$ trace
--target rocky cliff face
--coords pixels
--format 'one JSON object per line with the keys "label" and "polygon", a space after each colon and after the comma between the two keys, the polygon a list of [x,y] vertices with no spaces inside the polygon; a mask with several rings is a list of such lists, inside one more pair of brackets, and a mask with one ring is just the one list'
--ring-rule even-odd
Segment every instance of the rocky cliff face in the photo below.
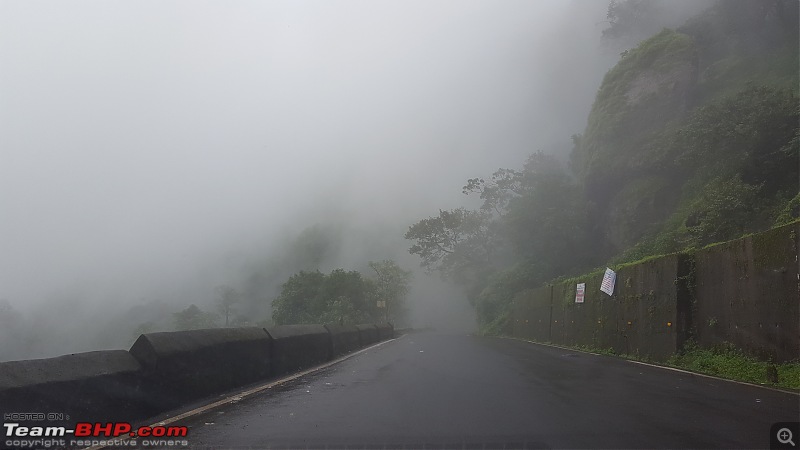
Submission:
{"label": "rocky cliff face", "polygon": [[[761,223],[770,222],[771,206],[797,194],[782,184],[769,179],[785,179],[767,162],[779,156],[790,162],[797,151],[791,137],[793,132],[783,122],[796,124],[795,115],[778,99],[786,89],[786,98],[796,96],[798,81],[798,26],[778,20],[779,14],[764,14],[765,9],[740,10],[730,3],[721,2],[676,30],[665,29],[624,53],[616,66],[607,73],[599,89],[583,134],[575,137],[571,165],[594,209],[594,236],[603,240],[608,257],[619,254],[650,236],[686,235],[689,226],[682,215],[691,215],[704,195],[708,183],[719,177],[718,183],[754,193],[763,208],[751,214],[760,214]],[[788,2],[771,2],[767,12],[791,6]],[[776,98],[758,100],[758,91]]]}
{"label": "rocky cliff face", "polygon": [[688,61],[682,61],[670,69],[663,72],[647,69],[638,74],[630,83],[625,95],[628,107],[633,108],[650,98],[667,97],[675,97],[684,100],[684,110],[688,96],[696,80],[696,67]]}
{"label": "rocky cliff face", "polygon": [[596,194],[594,199],[602,204],[621,187],[617,182],[621,173],[629,174],[631,170],[647,170],[647,160],[641,158],[641,147],[667,122],[686,113],[697,78],[697,62],[694,41],[687,35],[669,30],[665,30],[635,48],[625,53],[617,66],[606,75],[601,86],[589,117],[586,130],[573,152],[573,168],[587,183]]}
{"label": "rocky cliff face", "polygon": [[691,107],[691,101],[697,80],[697,55],[693,39],[687,35],[670,30],[665,30],[635,48],[625,53],[617,66],[607,74],[601,86],[589,117],[585,133],[578,139],[572,155],[572,168],[584,182],[587,195],[598,208],[602,218],[597,224],[597,232],[609,245],[609,252],[613,254],[636,243],[643,235],[664,219],[665,206],[675,205],[674,188],[667,178],[661,177],[659,160],[646,151],[648,144],[667,123],[685,115]]}

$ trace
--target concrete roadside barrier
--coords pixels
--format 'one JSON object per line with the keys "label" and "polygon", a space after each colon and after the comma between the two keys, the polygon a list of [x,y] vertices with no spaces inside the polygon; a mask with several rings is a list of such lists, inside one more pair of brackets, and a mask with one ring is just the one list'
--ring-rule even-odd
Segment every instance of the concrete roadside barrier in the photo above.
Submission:
{"label": "concrete roadside barrier", "polygon": [[378,339],[381,341],[393,338],[394,336],[394,328],[392,324],[387,322],[382,322],[384,323],[379,323],[374,326],[377,328],[378,334]]}
{"label": "concrete roadside barrier", "polygon": [[329,324],[324,327],[329,331],[331,343],[331,356],[336,357],[351,352],[360,348],[361,347],[358,329],[353,325],[341,325]]}
{"label": "concrete roadside barrier", "polygon": [[129,350],[142,366],[147,384],[151,390],[149,397],[157,399],[160,408],[171,408],[191,400],[267,378],[271,375],[271,337],[262,328],[251,327],[247,328],[227,328],[151,333],[141,335]]}
{"label": "concrete roadside barrier", "polygon": [[279,325],[264,330],[271,336],[272,376],[278,376],[303,369],[308,367],[328,361],[332,358],[332,346],[331,335],[328,329],[322,325]]}
{"label": "concrete roadside barrier", "polygon": [[359,332],[360,341],[362,347],[375,343],[379,341],[378,332],[377,327],[373,324],[361,324],[356,326]]}
{"label": "concrete roadside barrier", "polygon": [[376,325],[287,325],[268,328],[229,328],[149,333],[140,335],[129,351],[122,350],[87,352],[44,359],[0,362],[0,413],[53,413],[52,417],[44,417],[40,423],[50,426],[72,426],[75,421],[99,422],[144,420],[203,398],[252,383],[302,370],[393,336],[394,330],[390,323]]}
{"label": "concrete roadside barrier", "polygon": [[4,362],[0,363],[0,417],[12,413],[38,413],[44,416],[41,424],[72,427],[76,421],[98,421],[133,420],[150,416],[156,412],[143,398],[141,388],[142,366],[132,355],[122,349],[71,354],[52,358]]}

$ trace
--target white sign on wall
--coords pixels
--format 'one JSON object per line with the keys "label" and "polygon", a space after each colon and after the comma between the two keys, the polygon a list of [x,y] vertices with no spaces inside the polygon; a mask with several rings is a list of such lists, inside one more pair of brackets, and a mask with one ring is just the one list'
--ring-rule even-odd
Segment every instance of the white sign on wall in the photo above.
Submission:
{"label": "white sign on wall", "polygon": [[582,303],[584,302],[585,290],[585,283],[578,283],[576,292],[575,303]]}
{"label": "white sign on wall", "polygon": [[607,268],[602,282],[600,290],[612,297],[614,291],[616,278],[616,273],[609,268]]}

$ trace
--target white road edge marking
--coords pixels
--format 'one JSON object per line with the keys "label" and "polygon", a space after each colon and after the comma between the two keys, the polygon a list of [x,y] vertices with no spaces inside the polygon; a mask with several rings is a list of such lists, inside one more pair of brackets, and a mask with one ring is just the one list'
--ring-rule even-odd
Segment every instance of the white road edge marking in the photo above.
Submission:
{"label": "white road edge marking", "polygon": [[[167,425],[208,411],[224,405],[237,402],[245,398],[262,391],[285,383],[339,363],[344,361],[350,358],[390,342],[403,338],[405,334],[389,339],[359,350],[349,353],[338,358],[291,375],[229,396],[221,400],[213,402],[153,424],[149,425],[151,427]],[[99,445],[85,448],[83,450],[97,450],[110,447],[106,445]],[[114,439],[121,441],[130,439],[129,435],[114,438],[109,437],[105,440]]]}
{"label": "white road edge marking", "polygon": [[[800,396],[800,392],[794,391],[768,386],[761,385],[723,378],[710,375],[667,366],[660,365],[638,361],[616,356],[616,358],[628,362],[656,368],[678,372],[701,377],[709,378],[715,380],[738,384],[784,393],[792,394]],[[571,348],[554,344],[544,343],[529,340],[520,338],[505,336],[498,336],[499,338],[504,339],[516,340],[533,344],[563,349],[575,352],[585,353],[600,356],[611,356],[609,355],[603,355],[599,353]]]}

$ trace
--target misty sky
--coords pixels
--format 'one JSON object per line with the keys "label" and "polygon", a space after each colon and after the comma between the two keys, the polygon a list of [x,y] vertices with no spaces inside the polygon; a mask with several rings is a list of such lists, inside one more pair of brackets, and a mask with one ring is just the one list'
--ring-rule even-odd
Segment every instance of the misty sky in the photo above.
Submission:
{"label": "misty sky", "polygon": [[262,252],[306,226],[336,218],[369,227],[371,223],[400,223],[401,229],[421,218],[465,203],[460,188],[468,177],[486,176],[499,167],[520,167],[526,155],[538,149],[568,153],[570,134],[581,132],[601,77],[618,57],[601,49],[599,39],[608,2],[522,1],[275,2],[225,1],[49,2],[0,0],[0,295],[21,310],[66,294],[114,297],[122,301],[155,294],[159,288],[192,293],[190,285],[200,277],[209,285],[225,281],[226,273],[208,269],[247,252]]}

